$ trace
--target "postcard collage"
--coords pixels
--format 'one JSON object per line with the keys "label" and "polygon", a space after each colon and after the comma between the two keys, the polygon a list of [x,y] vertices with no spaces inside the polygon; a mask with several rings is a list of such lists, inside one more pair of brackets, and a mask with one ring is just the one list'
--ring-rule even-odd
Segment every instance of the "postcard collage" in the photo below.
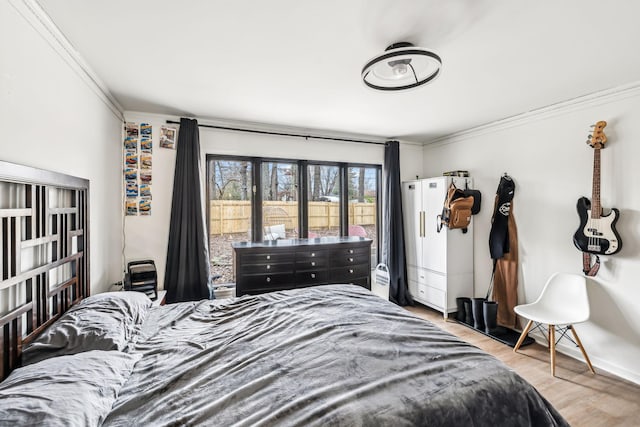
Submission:
{"label": "postcard collage", "polygon": [[152,126],[146,123],[141,124],[126,122],[125,128],[124,153],[125,151],[124,167],[125,189],[126,196],[125,207],[125,212],[127,216],[144,215],[151,215],[151,208],[152,160],[152,151],[153,147],[152,138]]}
{"label": "postcard collage", "polygon": [[[124,180],[126,197],[125,206],[125,215],[130,216],[151,216],[151,204],[152,170],[153,162],[152,158],[153,148],[153,130],[151,125],[147,123],[141,123],[125,122],[124,152]],[[160,148],[175,149],[176,145],[177,128],[162,126],[160,130]]]}

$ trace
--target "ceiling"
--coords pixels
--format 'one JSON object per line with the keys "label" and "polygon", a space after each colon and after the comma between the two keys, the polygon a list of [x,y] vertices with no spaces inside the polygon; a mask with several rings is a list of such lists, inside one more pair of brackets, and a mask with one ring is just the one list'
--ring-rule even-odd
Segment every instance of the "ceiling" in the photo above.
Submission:
{"label": "ceiling", "polygon": [[[598,0],[549,0],[527,1],[501,0],[270,0],[192,0],[188,1],[148,0],[37,0],[40,5],[126,110],[196,117],[202,119],[224,119],[389,137],[422,142],[587,94],[640,80],[640,57],[638,53],[640,2],[620,0],[605,3]],[[392,43],[406,41],[435,50],[443,59],[442,73],[434,82],[412,90],[391,93],[375,91],[364,86],[359,75],[364,64]]]}

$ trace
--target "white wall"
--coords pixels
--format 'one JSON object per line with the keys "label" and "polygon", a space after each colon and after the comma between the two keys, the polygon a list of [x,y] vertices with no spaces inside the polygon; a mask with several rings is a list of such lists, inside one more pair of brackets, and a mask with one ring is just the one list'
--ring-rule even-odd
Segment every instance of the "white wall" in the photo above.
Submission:
{"label": "white wall", "polygon": [[2,131],[0,160],[56,171],[90,180],[90,215],[91,287],[92,293],[106,290],[111,283],[120,280],[121,248],[121,220],[120,153],[121,123],[114,113],[86,82],[74,70],[41,34],[7,1],[0,3],[0,99],[0,127]]}
{"label": "white wall", "polygon": [[[633,88],[618,93],[612,92],[548,109],[543,112],[459,135],[424,148],[424,176],[433,176],[452,169],[468,169],[483,195],[482,211],[475,219],[474,245],[475,296],[483,296],[488,287],[492,265],[488,248],[488,238],[494,197],[500,177],[505,171],[515,179],[516,187],[513,210],[518,228],[520,265],[519,298],[521,302],[531,302],[537,298],[547,278],[555,271],[581,273],[582,262],[581,253],[572,244],[572,237],[579,224],[575,206],[579,196],[591,197],[593,150],[584,143],[591,130],[589,126],[600,119],[608,122],[605,132],[609,140],[602,154],[602,207],[617,207],[622,213],[617,227],[624,245],[620,253],[604,258],[599,274],[588,284],[592,319],[576,328],[595,365],[640,383],[640,323],[637,316],[640,311],[640,195],[640,169],[638,165],[640,154],[640,90]],[[563,342],[560,350],[581,358],[575,348]]]}
{"label": "white wall", "polygon": [[[200,128],[200,138],[203,174],[206,170],[205,160],[206,154],[273,157],[282,158],[353,162],[376,164],[382,164],[384,152],[382,145],[366,145],[362,144],[264,135],[204,128]],[[153,125],[153,161],[152,216],[135,216],[125,217],[125,257],[127,261],[138,259],[154,259],[158,269],[160,283],[163,287],[169,227],[175,157],[176,151],[158,148],[158,142],[160,126],[164,125],[167,119],[176,121],[180,118],[133,112],[125,112],[126,120],[139,123],[146,122]],[[410,179],[422,173],[422,146],[401,143],[401,171],[402,179]]]}

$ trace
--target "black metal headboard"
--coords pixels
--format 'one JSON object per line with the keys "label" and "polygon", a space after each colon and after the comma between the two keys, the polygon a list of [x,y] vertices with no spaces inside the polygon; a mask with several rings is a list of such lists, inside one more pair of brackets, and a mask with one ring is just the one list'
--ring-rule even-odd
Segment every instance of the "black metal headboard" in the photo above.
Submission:
{"label": "black metal headboard", "polygon": [[27,343],[73,305],[90,294],[89,253],[89,180],[58,173],[0,161],[0,379],[4,379],[20,362],[22,346]]}

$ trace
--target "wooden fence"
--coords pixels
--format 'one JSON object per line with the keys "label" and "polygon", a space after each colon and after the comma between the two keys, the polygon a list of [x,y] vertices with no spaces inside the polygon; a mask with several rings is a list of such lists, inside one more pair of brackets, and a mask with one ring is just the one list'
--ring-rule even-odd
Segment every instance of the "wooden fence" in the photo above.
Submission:
{"label": "wooden fence", "polygon": [[[210,234],[246,233],[250,228],[251,205],[249,201],[235,201],[218,200],[210,202]],[[264,225],[271,225],[284,224],[287,230],[297,228],[298,208],[298,202],[264,201],[263,208]],[[339,227],[339,202],[309,202],[309,229],[316,229]],[[349,203],[349,224],[371,225],[376,223],[377,212],[375,203]]]}

